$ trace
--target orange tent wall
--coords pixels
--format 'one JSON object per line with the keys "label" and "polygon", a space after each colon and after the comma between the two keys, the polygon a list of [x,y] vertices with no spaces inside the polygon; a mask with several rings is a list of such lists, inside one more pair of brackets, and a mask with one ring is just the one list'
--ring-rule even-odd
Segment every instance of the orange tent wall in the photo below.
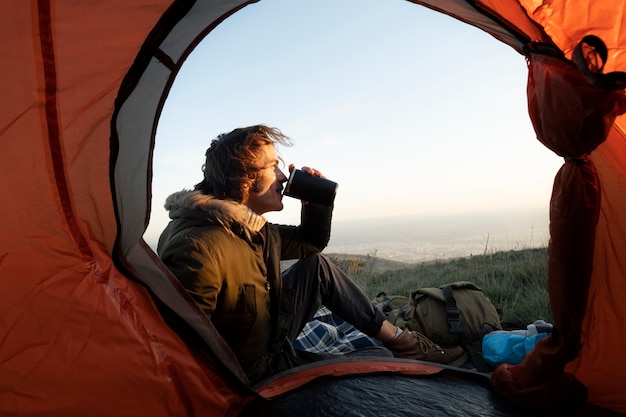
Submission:
{"label": "orange tent wall", "polygon": [[[626,392],[623,385],[626,380],[626,365],[622,359],[626,347],[626,343],[622,335],[626,334],[626,308],[622,299],[626,291],[626,211],[626,116],[618,116],[606,140],[589,155],[596,168],[600,187],[600,205],[594,245],[593,264],[585,315],[582,325],[581,349],[576,359],[567,365],[565,370],[574,374],[588,388],[588,402],[626,414]],[[622,53],[626,40],[624,3],[607,1],[583,2],[570,2],[559,0],[540,4],[530,1],[522,1],[532,18],[542,25],[555,44],[570,58],[573,50],[582,37],[591,34],[599,37],[607,46],[609,53],[603,73],[626,70],[626,55]],[[572,262],[564,258],[561,262]]]}
{"label": "orange tent wall", "polygon": [[241,404],[241,399],[205,361],[199,359],[162,318],[146,289],[130,281],[115,268],[110,258],[117,227],[111,197],[109,161],[112,112],[119,85],[147,35],[172,2],[155,0],[145,1],[110,0],[98,2],[30,1],[4,1],[0,18],[0,58],[2,62],[0,117],[2,178],[0,182],[2,230],[0,234],[0,415],[182,415],[206,414],[206,409],[224,416]]}
{"label": "orange tent wall", "polygon": [[[625,69],[624,64],[626,57],[623,56],[622,49],[626,39],[626,33],[623,29],[626,22],[626,16],[623,3],[610,0],[592,0],[582,1],[554,0],[550,1],[520,0],[519,3],[523,5],[530,17],[543,28],[555,45],[569,57],[576,44],[585,36],[591,34],[597,36],[603,40],[609,48],[610,54],[605,71],[608,72]],[[501,3],[489,1],[485,3]]]}
{"label": "orange tent wall", "polygon": [[596,231],[594,262],[586,313],[582,328],[582,349],[576,360],[569,364],[566,370],[573,372],[588,388],[589,394],[588,402],[626,414],[626,396],[624,388],[626,379],[626,366],[623,360],[626,344],[623,336],[626,332],[626,305],[623,301],[626,290],[626,165],[626,137],[618,125],[615,125],[606,141],[591,154],[592,159],[597,168],[601,185],[601,201],[600,214]]}
{"label": "orange tent wall", "polygon": [[[561,230],[573,237],[570,247],[574,253],[589,244],[591,251],[591,273],[575,271],[578,277],[566,275],[558,278],[570,279],[562,287],[550,292],[550,298],[562,307],[576,305],[577,312],[554,312],[561,317],[584,315],[581,340],[582,348],[575,360],[567,365],[565,370],[571,372],[587,386],[589,402],[626,414],[626,392],[623,388],[626,380],[626,365],[622,359],[626,344],[622,336],[626,330],[624,305],[621,301],[626,283],[626,264],[623,260],[626,252],[626,135],[626,116],[617,117],[607,140],[588,156],[597,170],[597,182],[600,193],[599,205],[585,201],[580,205],[592,204],[600,213],[592,242],[583,241],[582,230]],[[603,72],[626,71],[626,56],[623,52],[626,41],[626,15],[624,3],[610,0],[576,1],[559,0],[549,1],[521,0],[517,2],[506,2],[499,0],[487,0],[472,2],[449,0],[432,1],[412,0],[415,2],[450,15],[484,30],[523,54],[533,51],[535,42],[553,44],[570,60],[574,49],[584,36],[595,35],[607,45],[608,53]],[[557,108],[545,122],[555,129],[548,135],[558,139],[567,150],[576,148],[578,138],[583,143],[592,139],[577,137],[575,133],[587,114],[569,120],[565,119],[578,111],[574,106],[581,99],[575,92],[567,103],[568,87],[546,95],[539,104],[548,107],[561,99],[572,111]],[[556,258],[556,253],[551,253],[552,272],[550,278],[568,269],[567,265],[579,259]],[[560,301],[572,295],[586,295],[586,281],[590,282],[587,303]],[[610,105],[612,98],[608,95],[605,103]],[[570,192],[558,186],[556,191]],[[537,134],[545,136],[545,131]]]}

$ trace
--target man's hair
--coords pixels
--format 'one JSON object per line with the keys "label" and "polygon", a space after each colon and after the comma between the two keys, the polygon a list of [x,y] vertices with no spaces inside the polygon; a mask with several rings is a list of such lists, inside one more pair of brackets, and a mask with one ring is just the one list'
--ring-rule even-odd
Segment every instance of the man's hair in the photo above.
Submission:
{"label": "man's hair", "polygon": [[196,190],[212,195],[220,199],[230,199],[244,204],[248,200],[249,190],[254,186],[259,169],[252,164],[259,155],[260,148],[265,145],[276,144],[291,146],[291,140],[278,129],[262,125],[256,125],[248,127],[239,128],[227,133],[220,134],[211,143],[205,154],[206,160],[202,168],[204,173],[204,180],[195,186]]}

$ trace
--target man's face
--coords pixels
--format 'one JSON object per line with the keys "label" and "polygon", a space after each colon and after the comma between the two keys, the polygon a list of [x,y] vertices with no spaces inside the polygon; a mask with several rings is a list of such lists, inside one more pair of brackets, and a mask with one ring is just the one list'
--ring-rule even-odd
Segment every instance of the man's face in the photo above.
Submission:
{"label": "man's face", "polygon": [[260,148],[257,158],[252,164],[259,169],[256,181],[250,189],[248,200],[246,204],[251,210],[260,215],[270,211],[279,211],[283,209],[282,196],[283,183],[287,181],[287,178],[279,167],[279,160],[274,144],[268,144]]}

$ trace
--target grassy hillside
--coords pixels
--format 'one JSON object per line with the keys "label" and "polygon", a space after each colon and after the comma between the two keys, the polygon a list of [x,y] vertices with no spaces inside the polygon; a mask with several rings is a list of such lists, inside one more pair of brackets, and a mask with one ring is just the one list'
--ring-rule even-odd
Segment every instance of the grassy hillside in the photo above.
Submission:
{"label": "grassy hillside", "polygon": [[404,295],[408,297],[414,289],[422,287],[436,287],[456,281],[471,281],[481,288],[496,307],[502,310],[502,321],[509,322],[531,323],[540,317],[551,323],[552,319],[547,288],[547,248],[538,248],[501,252],[456,259],[427,262],[417,264],[392,261],[379,258],[375,254],[363,255],[327,254],[330,259],[351,275],[357,284],[373,299],[381,290],[390,295]]}

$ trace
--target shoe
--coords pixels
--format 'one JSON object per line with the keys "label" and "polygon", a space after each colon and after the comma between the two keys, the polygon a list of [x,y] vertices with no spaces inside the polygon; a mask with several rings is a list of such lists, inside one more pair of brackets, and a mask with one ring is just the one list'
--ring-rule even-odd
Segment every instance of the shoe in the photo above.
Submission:
{"label": "shoe", "polygon": [[457,346],[449,348],[443,348],[433,342],[421,333],[414,331],[410,331],[405,328],[399,336],[393,340],[384,345],[393,353],[394,357],[418,360],[432,362],[454,366],[459,366],[466,362],[469,357],[465,351],[461,346]]}

